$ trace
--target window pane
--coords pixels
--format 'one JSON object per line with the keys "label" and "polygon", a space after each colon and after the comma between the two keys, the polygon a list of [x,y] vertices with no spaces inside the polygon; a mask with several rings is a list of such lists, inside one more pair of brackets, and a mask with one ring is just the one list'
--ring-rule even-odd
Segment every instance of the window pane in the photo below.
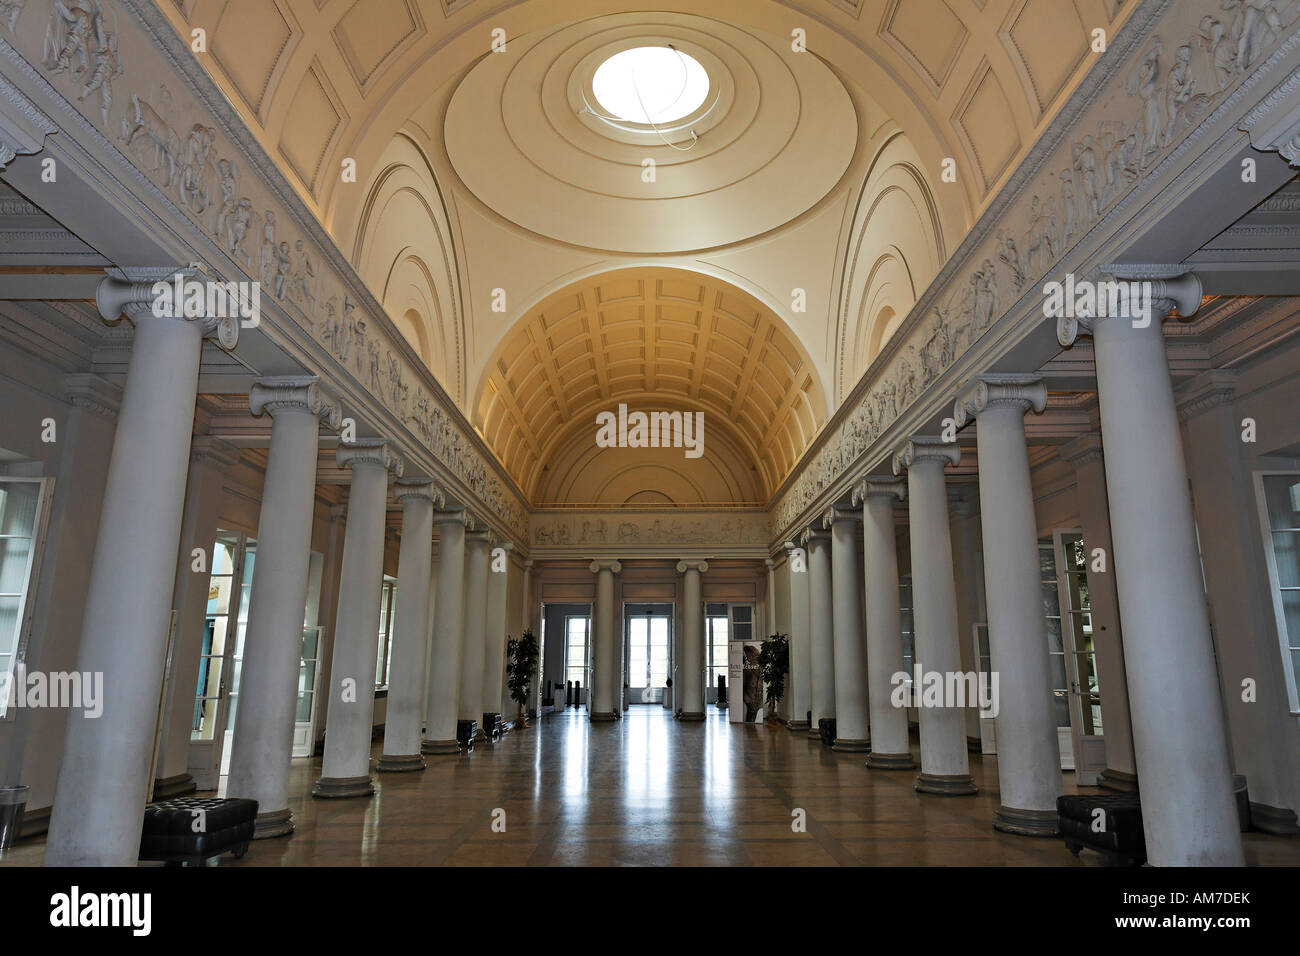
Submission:
{"label": "window pane", "polygon": [[39,481],[8,481],[0,482],[0,535],[7,535],[29,538],[34,534],[37,504],[39,496]]}
{"label": "window pane", "polygon": [[1291,529],[1300,529],[1300,475],[1272,475],[1262,477],[1270,523],[1272,530]]}

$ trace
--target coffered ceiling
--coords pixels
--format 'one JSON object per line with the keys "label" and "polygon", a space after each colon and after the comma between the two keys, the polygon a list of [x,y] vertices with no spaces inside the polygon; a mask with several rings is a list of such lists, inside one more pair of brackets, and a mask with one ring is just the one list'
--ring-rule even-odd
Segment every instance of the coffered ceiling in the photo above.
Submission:
{"label": "coffered ceiling", "polygon": [[616,410],[620,401],[641,409],[704,411],[706,428],[737,445],[760,476],[764,495],[772,494],[828,415],[812,365],[783,322],[750,296],[718,280],[673,269],[635,269],[602,275],[570,286],[541,303],[514,326],[490,362],[479,390],[473,421],[526,493],[532,496],[548,458],[583,430],[594,443],[596,413]]}

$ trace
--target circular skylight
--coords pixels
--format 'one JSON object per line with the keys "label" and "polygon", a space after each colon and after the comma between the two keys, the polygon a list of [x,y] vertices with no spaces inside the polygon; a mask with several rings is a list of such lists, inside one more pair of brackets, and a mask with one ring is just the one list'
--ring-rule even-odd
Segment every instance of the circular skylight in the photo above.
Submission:
{"label": "circular skylight", "polygon": [[674,122],[695,113],[705,101],[710,87],[708,74],[701,64],[689,55],[668,47],[640,47],[622,51],[605,60],[595,72],[592,82],[593,92],[600,106],[613,118],[623,121],[656,126]]}

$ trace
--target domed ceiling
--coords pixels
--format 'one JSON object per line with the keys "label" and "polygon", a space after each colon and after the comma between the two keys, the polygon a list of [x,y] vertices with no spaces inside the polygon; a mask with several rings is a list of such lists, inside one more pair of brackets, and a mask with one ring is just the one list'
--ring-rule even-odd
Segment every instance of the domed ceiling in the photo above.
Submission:
{"label": "domed ceiling", "polygon": [[597,412],[614,411],[621,401],[635,407],[704,411],[707,431],[723,440],[708,452],[734,451],[728,470],[741,477],[730,484],[743,487],[745,474],[756,471],[760,496],[770,495],[788,473],[828,414],[813,367],[783,322],[753,298],[724,282],[676,269],[631,269],[609,273],[579,282],[546,299],[519,321],[496,351],[478,391],[473,421],[526,494],[533,497],[546,465],[571,443],[594,445]]}
{"label": "domed ceiling", "polygon": [[[636,14],[586,20],[546,33],[517,38],[510,56],[485,55],[457,87],[445,116],[445,147],[459,178],[480,201],[503,217],[539,235],[576,246],[626,253],[674,253],[729,244],[777,229],[811,208],[834,188],[850,164],[858,139],[857,115],[845,87],[817,57],[796,53],[780,37],[759,37],[720,21],[680,15]],[[709,76],[709,94],[693,116],[673,123],[671,132],[603,120],[591,86],[594,74],[609,58],[634,47],[670,46],[699,62]]]}

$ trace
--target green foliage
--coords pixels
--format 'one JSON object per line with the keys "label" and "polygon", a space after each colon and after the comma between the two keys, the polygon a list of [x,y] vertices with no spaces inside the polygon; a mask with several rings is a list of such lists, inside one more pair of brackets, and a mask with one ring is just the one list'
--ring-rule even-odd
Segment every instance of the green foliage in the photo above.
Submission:
{"label": "green foliage", "polygon": [[509,638],[507,649],[507,665],[508,685],[512,699],[522,707],[527,703],[529,691],[539,662],[539,646],[532,630],[526,630],[519,639]]}
{"label": "green foliage", "polygon": [[778,633],[768,637],[763,641],[758,658],[763,682],[768,688],[768,702],[774,704],[784,698],[785,681],[789,671],[789,642],[788,635]]}

